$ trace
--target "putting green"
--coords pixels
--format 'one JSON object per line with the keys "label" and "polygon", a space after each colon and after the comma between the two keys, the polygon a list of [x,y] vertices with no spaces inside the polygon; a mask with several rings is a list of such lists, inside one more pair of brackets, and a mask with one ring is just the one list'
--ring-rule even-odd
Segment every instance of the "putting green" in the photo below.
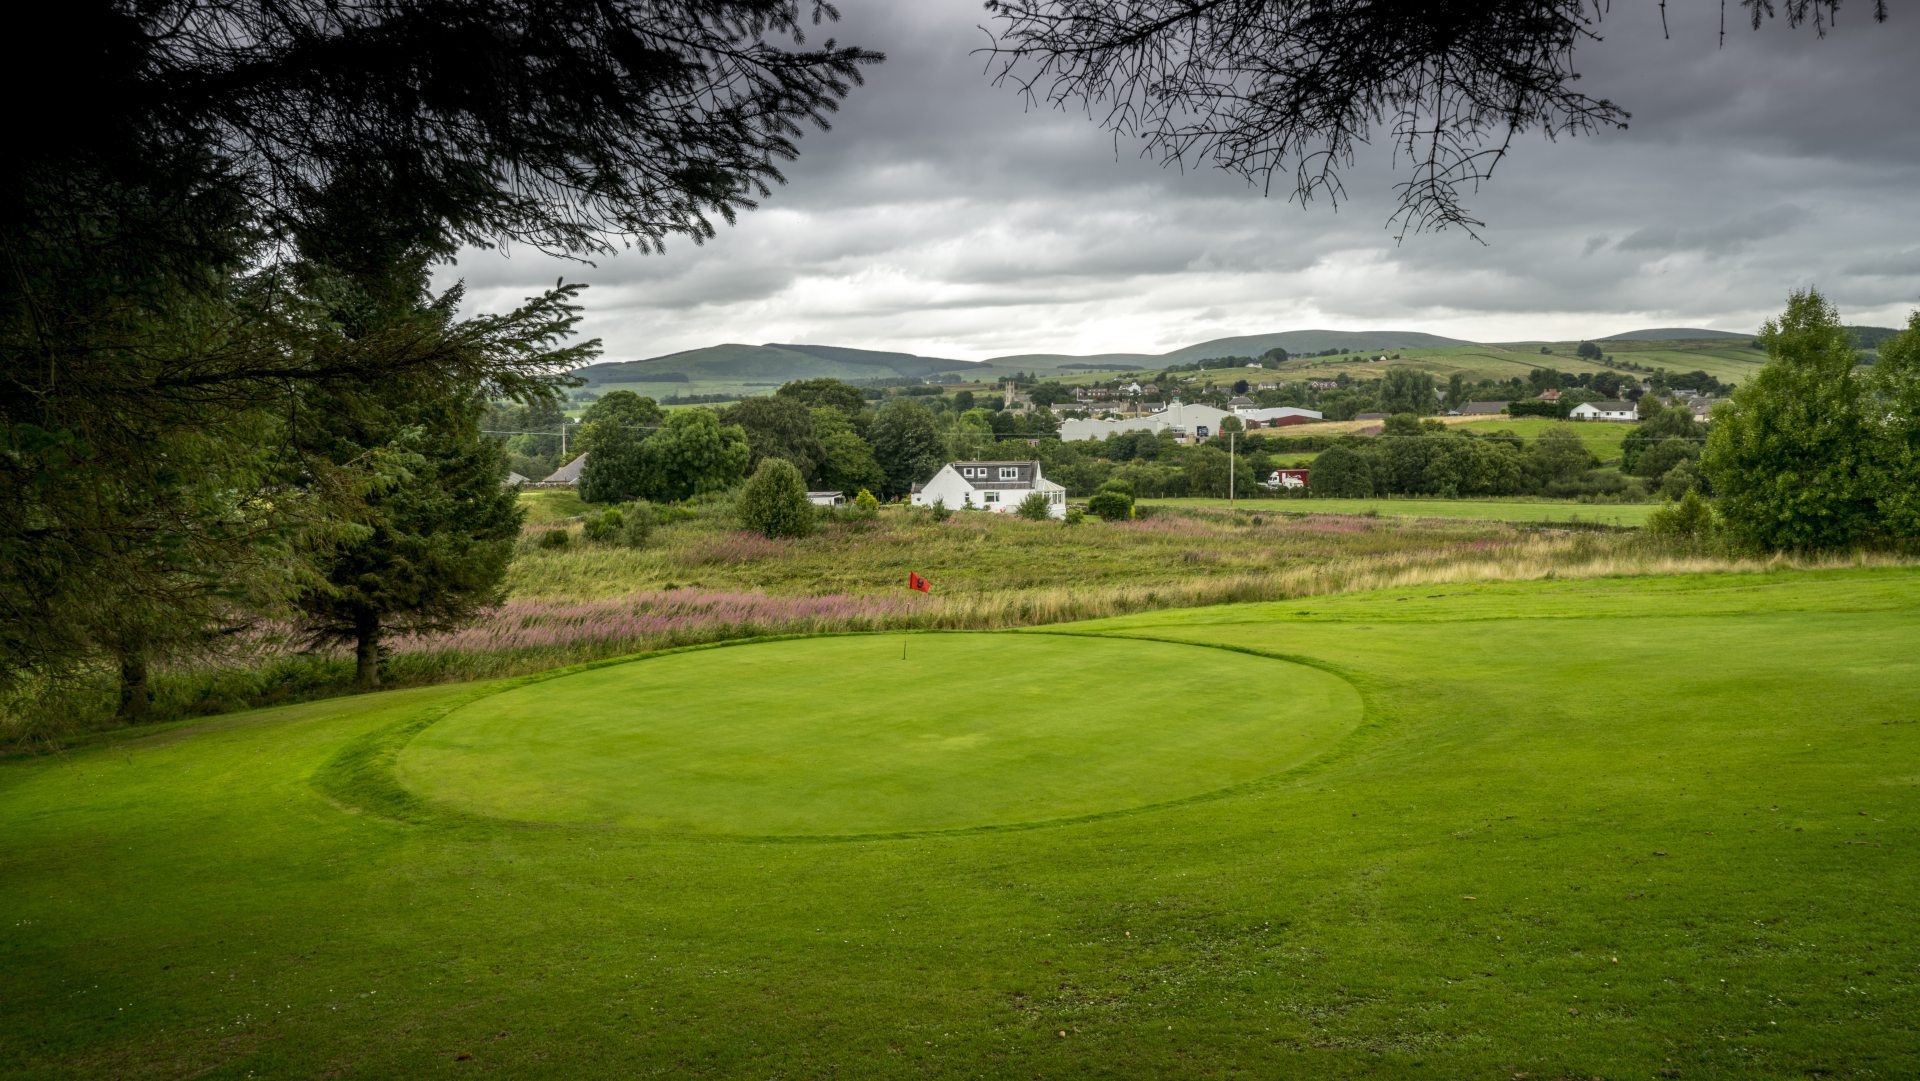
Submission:
{"label": "putting green", "polygon": [[401,754],[395,768],[401,782],[420,795],[471,813],[530,822],[609,825],[689,833],[764,836],[862,835],[1035,823],[1152,805],[1233,786],[1310,760],[1360,723],[1361,700],[1346,682],[1316,668],[1229,651],[1169,643],[1037,634],[953,633],[810,638],[671,654],[518,687],[464,706],[423,732]]}

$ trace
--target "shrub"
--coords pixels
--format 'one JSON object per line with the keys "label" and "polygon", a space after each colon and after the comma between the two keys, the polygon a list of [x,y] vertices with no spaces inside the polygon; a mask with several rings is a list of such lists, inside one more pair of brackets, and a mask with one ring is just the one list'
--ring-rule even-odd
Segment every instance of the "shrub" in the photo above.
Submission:
{"label": "shrub", "polygon": [[1713,538],[1716,528],[1711,506],[1697,491],[1689,489],[1679,502],[1662,507],[1650,515],[1645,527],[1646,536],[1677,546],[1697,549],[1705,547]]}
{"label": "shrub", "polygon": [[952,512],[946,505],[943,499],[936,499],[930,506],[930,513],[933,521],[938,522],[946,521],[950,516]]}
{"label": "shrub", "polygon": [[854,513],[860,518],[871,519],[877,517],[879,510],[879,501],[868,489],[863,487],[859,491],[853,502]]}
{"label": "shrub", "polygon": [[619,508],[606,508],[599,516],[588,518],[583,527],[583,535],[586,540],[597,543],[618,543],[624,541],[624,515]]}
{"label": "shrub", "polygon": [[1065,524],[1070,525],[1079,525],[1085,520],[1086,512],[1082,508],[1076,507],[1072,507],[1067,509],[1064,520]]}
{"label": "shrub", "polygon": [[1129,520],[1134,515],[1134,499],[1124,492],[1108,487],[1096,492],[1088,501],[1088,511],[1107,521]]}
{"label": "shrub", "polygon": [[563,528],[548,529],[539,536],[537,543],[541,548],[556,549],[567,547],[570,542],[569,532]]}
{"label": "shrub", "polygon": [[637,501],[624,507],[624,523],[619,541],[629,548],[640,548],[646,545],[657,522],[657,513],[652,505],[644,501]]}
{"label": "shrub", "polygon": [[1015,512],[1018,517],[1031,521],[1043,521],[1049,519],[1051,505],[1048,496],[1044,493],[1036,491],[1028,494],[1016,507]]}
{"label": "shrub", "polygon": [[787,460],[768,457],[747,481],[735,508],[743,525],[769,538],[806,536],[811,530],[817,517],[808,497],[805,484],[798,470]]}

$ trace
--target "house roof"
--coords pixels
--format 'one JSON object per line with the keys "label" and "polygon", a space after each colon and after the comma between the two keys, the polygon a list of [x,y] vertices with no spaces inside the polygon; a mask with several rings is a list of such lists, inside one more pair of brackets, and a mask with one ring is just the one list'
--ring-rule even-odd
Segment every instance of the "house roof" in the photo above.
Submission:
{"label": "house roof", "polygon": [[579,482],[582,471],[589,455],[583,452],[572,461],[564,465],[547,477],[543,483],[558,484],[575,484]]}
{"label": "house roof", "polygon": [[[1043,478],[1039,461],[992,460],[988,461],[957,461],[948,463],[960,480],[975,491],[1051,490],[1058,486]],[[974,478],[965,476],[966,468],[977,468],[991,471],[987,477]],[[1014,478],[1001,479],[1000,472],[1004,469],[1014,469],[1017,474]]]}
{"label": "house roof", "polygon": [[1240,406],[1252,406],[1256,403],[1250,398],[1245,396],[1238,395],[1231,398],[1229,402],[1229,406],[1237,407]]}
{"label": "house roof", "polygon": [[1597,402],[1584,403],[1599,411],[1608,412],[1637,412],[1637,405],[1631,401],[1595,401]]}
{"label": "house roof", "polygon": [[1493,401],[1491,402],[1471,402],[1463,403],[1458,410],[1461,415],[1490,415],[1502,413],[1510,403],[1502,401]]}

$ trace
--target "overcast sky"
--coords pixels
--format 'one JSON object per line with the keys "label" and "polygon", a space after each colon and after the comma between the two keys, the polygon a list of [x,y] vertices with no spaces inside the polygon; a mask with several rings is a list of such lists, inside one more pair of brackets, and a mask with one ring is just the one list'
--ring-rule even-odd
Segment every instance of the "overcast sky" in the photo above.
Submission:
{"label": "overcast sky", "polygon": [[1481,341],[1589,338],[1640,327],[1685,325],[1750,332],[1797,287],[1821,287],[1849,322],[1899,326],[1920,300],[1920,70],[1920,10],[1896,3],[1889,23],[1872,24],[1865,4],[1850,5],[1826,40],[1779,23],[1749,32],[1734,4],[1725,48],[1716,48],[1719,5],[1703,0],[1670,3],[1671,40],[1662,40],[1656,0],[1615,2],[1602,28],[1608,39],[1575,54],[1583,91],[1631,110],[1631,129],[1554,143],[1531,133],[1469,205],[1487,223],[1482,244],[1459,232],[1412,235],[1396,246],[1388,221],[1396,175],[1381,155],[1347,175],[1349,202],[1303,207],[1220,172],[1180,173],[1131,156],[1081,113],[1033,112],[982,75],[979,0],[843,0],[835,38],[887,52],[826,133],[809,133],[782,189],[704,246],[675,240],[664,255],[626,254],[585,267],[527,253],[469,253],[441,279],[465,278],[473,310],[502,310],[560,277],[587,282],[585,333],[605,339],[605,359],[635,359],[725,342],[807,342],[975,359],[1020,352],[1161,352],[1216,337],[1305,328],[1421,330]]}

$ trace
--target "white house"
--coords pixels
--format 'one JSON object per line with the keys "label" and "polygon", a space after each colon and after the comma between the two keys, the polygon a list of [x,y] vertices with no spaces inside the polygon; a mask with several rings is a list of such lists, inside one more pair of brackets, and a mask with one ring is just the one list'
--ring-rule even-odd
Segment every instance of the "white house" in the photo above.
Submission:
{"label": "white house", "polygon": [[1063,486],[1044,478],[1039,461],[965,461],[949,463],[911,494],[911,504],[931,507],[937,500],[949,509],[975,508],[1004,513],[1013,511],[1030,494],[1038,492],[1047,496],[1050,517],[1061,519],[1066,515],[1066,491]]}
{"label": "white house", "polygon": [[839,506],[846,502],[844,493],[838,490],[828,490],[826,491],[810,491],[806,493],[810,503],[817,506]]}
{"label": "white house", "polygon": [[1571,410],[1569,418],[1575,420],[1593,420],[1623,422],[1633,422],[1638,420],[1637,405],[1631,401],[1599,401],[1580,404]]}

